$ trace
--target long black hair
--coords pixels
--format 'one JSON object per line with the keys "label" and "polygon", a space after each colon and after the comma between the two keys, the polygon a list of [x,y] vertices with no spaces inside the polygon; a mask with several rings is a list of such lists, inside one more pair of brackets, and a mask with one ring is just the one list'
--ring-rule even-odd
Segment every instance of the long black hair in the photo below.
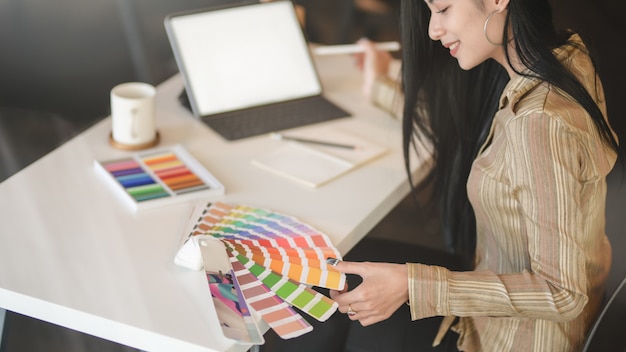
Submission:
{"label": "long black hair", "polygon": [[[403,44],[402,77],[405,100],[403,116],[403,144],[405,164],[410,179],[410,154],[413,150],[415,139],[423,139],[428,144],[433,146],[434,165],[427,176],[413,190],[431,187],[432,204],[439,215],[447,249],[463,258],[467,269],[472,269],[476,242],[475,217],[467,196],[466,185],[471,166],[486,138],[497,109],[501,93],[510,77],[500,63],[489,60],[468,71],[462,70],[456,61],[442,45],[431,40],[428,35],[430,11],[423,0],[403,0],[401,6],[401,35]],[[550,6],[546,0],[516,0],[509,3],[505,28],[510,24],[514,35],[517,54],[534,75],[560,88],[575,99],[588,111],[605,142],[619,154],[617,142],[597,105],[579,81],[554,57],[552,50],[568,42],[570,32],[557,32],[553,25]],[[508,38],[509,33],[505,30],[503,38]]]}

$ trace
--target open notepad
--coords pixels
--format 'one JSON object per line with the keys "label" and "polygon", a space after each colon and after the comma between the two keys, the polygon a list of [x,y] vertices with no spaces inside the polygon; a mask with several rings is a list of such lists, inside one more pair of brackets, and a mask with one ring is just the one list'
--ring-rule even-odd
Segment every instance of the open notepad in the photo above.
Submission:
{"label": "open notepad", "polygon": [[326,130],[322,133],[309,134],[289,134],[293,136],[330,142],[338,142],[349,145],[355,145],[356,149],[349,149],[303,143],[292,141],[276,141],[281,144],[270,153],[251,160],[253,164],[274,173],[313,188],[318,187],[383,154],[387,149],[362,138],[346,132],[334,130],[330,131]]}

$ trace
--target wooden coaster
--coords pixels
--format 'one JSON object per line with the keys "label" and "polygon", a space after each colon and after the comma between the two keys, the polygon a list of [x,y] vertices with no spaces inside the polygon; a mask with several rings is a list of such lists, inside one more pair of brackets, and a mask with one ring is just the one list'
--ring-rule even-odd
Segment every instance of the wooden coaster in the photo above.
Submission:
{"label": "wooden coaster", "polygon": [[155,137],[152,141],[145,143],[141,144],[133,145],[124,144],[114,140],[112,132],[110,133],[109,138],[109,143],[114,147],[123,150],[138,150],[150,148],[156,146],[160,141],[160,135],[158,131],[156,131]]}

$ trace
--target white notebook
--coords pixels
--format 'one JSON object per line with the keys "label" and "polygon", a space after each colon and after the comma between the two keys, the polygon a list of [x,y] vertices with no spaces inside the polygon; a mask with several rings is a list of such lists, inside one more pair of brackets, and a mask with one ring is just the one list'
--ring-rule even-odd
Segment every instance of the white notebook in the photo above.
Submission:
{"label": "white notebook", "polygon": [[322,141],[356,146],[355,149],[340,148],[329,146],[324,146],[285,140],[276,141],[278,147],[268,154],[264,155],[252,160],[253,164],[271,172],[307,186],[314,188],[321,186],[365,163],[385,153],[385,148],[346,132],[333,130],[322,133],[310,134],[288,134],[291,136]]}

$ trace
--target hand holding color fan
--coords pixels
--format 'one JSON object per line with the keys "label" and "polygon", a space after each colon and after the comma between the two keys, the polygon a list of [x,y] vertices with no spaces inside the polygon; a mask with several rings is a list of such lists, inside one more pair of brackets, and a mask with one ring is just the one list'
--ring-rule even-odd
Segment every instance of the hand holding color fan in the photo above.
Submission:
{"label": "hand holding color fan", "polygon": [[[260,315],[277,334],[285,339],[299,336],[312,330],[310,324],[300,316],[292,306],[320,321],[326,321],[337,309],[337,304],[326,296],[309,288],[313,285],[340,291],[345,286],[345,275],[325,263],[328,257],[341,258],[340,254],[324,234],[294,218],[260,208],[222,203],[208,203],[195,207],[187,227],[188,235],[186,242],[177,253],[175,263],[194,270],[205,270],[214,303],[225,335],[240,342],[258,344],[264,342],[255,321],[247,310],[248,306]],[[235,323],[232,319],[233,313],[240,317]],[[239,330],[233,327],[240,324]]]}

